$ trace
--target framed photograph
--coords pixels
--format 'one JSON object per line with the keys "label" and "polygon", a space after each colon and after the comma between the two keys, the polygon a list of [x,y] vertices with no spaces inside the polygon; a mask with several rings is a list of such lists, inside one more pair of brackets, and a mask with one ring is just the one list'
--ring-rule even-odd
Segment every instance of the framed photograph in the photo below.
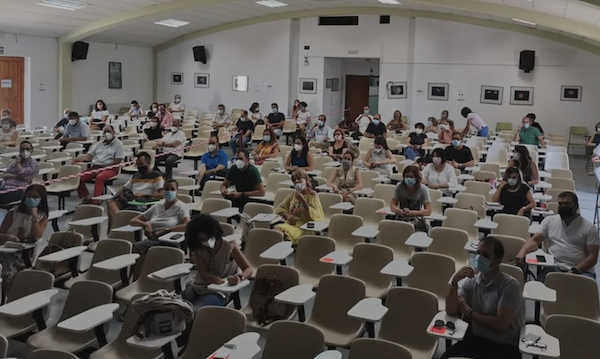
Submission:
{"label": "framed photograph", "polygon": [[428,83],[428,100],[448,101],[449,89],[449,84],[447,83]]}
{"label": "framed photograph", "polygon": [[582,86],[567,86],[563,85],[562,87],[561,85],[561,101],[581,101],[582,91]]}
{"label": "framed photograph", "polygon": [[183,73],[179,72],[172,72],[171,75],[171,84],[174,85],[182,85],[183,83]]}
{"label": "framed photograph", "polygon": [[332,92],[338,92],[339,90],[339,78],[333,78],[332,81]]}
{"label": "framed photograph", "polygon": [[[300,86],[299,93],[316,94],[317,92],[317,79],[315,78],[301,78],[300,81]],[[333,80],[332,82],[332,91],[333,89]]]}
{"label": "framed photograph", "polygon": [[480,99],[480,103],[501,105],[503,97],[503,87],[493,86],[482,85],[481,88]]}
{"label": "framed photograph", "polygon": [[232,89],[233,91],[246,92],[248,91],[248,76],[239,75],[236,75],[232,76]]}
{"label": "framed photograph", "polygon": [[331,89],[332,87],[332,85],[333,79],[326,79],[326,88]]}
{"label": "framed photograph", "polygon": [[533,105],[534,89],[533,87],[518,87],[512,86],[511,89],[510,105]]}
{"label": "framed photograph", "polygon": [[406,99],[407,97],[407,82],[388,82],[387,87],[387,93],[388,99]]}
{"label": "framed photograph", "polygon": [[119,62],[109,62],[109,89],[121,89],[122,87],[122,64]]}
{"label": "framed photograph", "polygon": [[195,73],[194,76],[195,77],[194,86],[196,88],[209,88],[210,86],[210,74],[206,73]]}

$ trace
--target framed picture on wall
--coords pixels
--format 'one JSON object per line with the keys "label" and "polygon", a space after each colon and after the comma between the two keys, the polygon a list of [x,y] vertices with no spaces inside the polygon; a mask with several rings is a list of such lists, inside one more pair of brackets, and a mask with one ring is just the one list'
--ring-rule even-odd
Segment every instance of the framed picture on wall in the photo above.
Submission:
{"label": "framed picture on wall", "polygon": [[449,84],[447,83],[428,83],[428,100],[448,101],[449,88]]}
{"label": "framed picture on wall", "polygon": [[533,105],[534,89],[533,87],[518,87],[512,86],[511,89],[510,105]]}
{"label": "framed picture on wall", "polygon": [[333,79],[329,78],[331,79],[326,79],[326,87],[327,89],[331,89],[332,87],[332,85]]}
{"label": "framed picture on wall", "polygon": [[339,78],[333,78],[332,81],[332,92],[338,92],[339,90]]}
{"label": "framed picture on wall", "polygon": [[388,82],[387,87],[387,93],[388,99],[406,99],[407,97],[407,82]]}
{"label": "framed picture on wall", "polygon": [[501,105],[503,97],[503,87],[482,85],[481,88],[480,99],[480,103],[489,104],[494,104]]}
{"label": "framed picture on wall", "polygon": [[[299,93],[316,94],[317,92],[317,79],[315,78],[300,78],[300,86]],[[333,89],[333,80],[332,82],[332,91]]]}
{"label": "framed picture on wall", "polygon": [[561,101],[581,101],[582,90],[582,86],[568,86],[564,85],[562,86],[561,87]]}
{"label": "framed picture on wall", "polygon": [[109,89],[121,89],[122,87],[122,67],[120,62],[109,62]]}
{"label": "framed picture on wall", "polygon": [[171,75],[171,84],[174,85],[182,85],[183,83],[183,73],[179,72],[172,72]]}
{"label": "framed picture on wall", "polygon": [[232,76],[232,89],[233,91],[246,92],[248,91],[248,76],[239,75],[236,75]]}
{"label": "framed picture on wall", "polygon": [[210,86],[210,74],[206,73],[195,73],[194,76],[195,77],[194,86],[196,88],[209,88]]}

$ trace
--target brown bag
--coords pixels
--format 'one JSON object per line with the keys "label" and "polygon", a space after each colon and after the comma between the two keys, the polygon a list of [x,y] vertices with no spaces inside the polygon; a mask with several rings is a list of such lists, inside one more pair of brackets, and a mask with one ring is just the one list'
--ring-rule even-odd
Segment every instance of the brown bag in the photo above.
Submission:
{"label": "brown bag", "polygon": [[[83,239],[82,235],[72,230],[65,232],[57,232],[53,234],[49,240],[48,246],[41,252],[40,257],[46,255],[68,248],[82,245]],[[70,272],[69,261],[65,261],[57,263],[50,263],[37,261],[34,267],[35,269],[49,272],[53,274],[56,279]]]}
{"label": "brown bag", "polygon": [[276,276],[272,274],[267,274],[265,277],[257,278],[255,282],[254,289],[250,302],[253,316],[257,321],[259,325],[263,326],[284,318],[288,309],[288,305],[283,303],[277,302],[273,298],[287,289],[282,281],[276,278]]}

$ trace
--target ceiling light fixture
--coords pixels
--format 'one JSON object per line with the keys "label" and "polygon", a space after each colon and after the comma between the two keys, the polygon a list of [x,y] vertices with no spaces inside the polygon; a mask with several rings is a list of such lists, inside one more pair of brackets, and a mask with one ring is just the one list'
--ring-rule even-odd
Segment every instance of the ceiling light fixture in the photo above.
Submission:
{"label": "ceiling light fixture", "polygon": [[36,3],[38,5],[55,8],[65,10],[71,10],[69,11],[79,10],[88,7],[89,5],[85,3],[78,2],[66,0],[43,0],[42,2]]}
{"label": "ceiling light fixture", "polygon": [[535,26],[536,26],[536,23],[528,21],[515,18],[512,18],[513,21],[519,23],[526,25]]}
{"label": "ceiling light fixture", "polygon": [[402,5],[402,3],[396,0],[378,0],[380,3],[392,5]]}
{"label": "ceiling light fixture", "polygon": [[176,28],[184,26],[190,24],[190,22],[173,19],[166,19],[161,21],[155,22],[155,24]]}
{"label": "ceiling light fixture", "polygon": [[288,6],[288,4],[274,0],[265,0],[261,1],[256,1],[256,5],[257,4],[273,8]]}

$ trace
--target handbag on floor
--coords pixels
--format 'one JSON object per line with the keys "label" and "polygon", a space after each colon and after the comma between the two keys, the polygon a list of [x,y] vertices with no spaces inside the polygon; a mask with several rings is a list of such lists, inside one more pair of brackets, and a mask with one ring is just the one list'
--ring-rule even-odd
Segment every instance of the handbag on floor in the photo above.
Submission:
{"label": "handbag on floor", "polygon": [[132,334],[141,339],[154,335],[164,336],[182,332],[186,329],[186,323],[192,321],[194,312],[194,308],[191,303],[183,299],[180,295],[162,289],[158,291],[141,297],[132,302],[132,309],[138,318]]}

